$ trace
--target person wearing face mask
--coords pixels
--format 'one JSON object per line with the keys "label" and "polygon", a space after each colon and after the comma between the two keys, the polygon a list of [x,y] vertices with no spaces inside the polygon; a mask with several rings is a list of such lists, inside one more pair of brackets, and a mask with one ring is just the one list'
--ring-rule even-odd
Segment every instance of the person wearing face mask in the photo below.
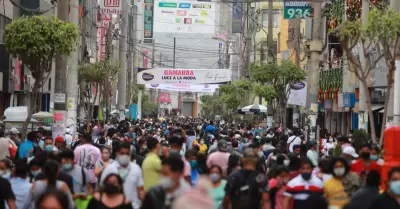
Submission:
{"label": "person wearing face mask", "polygon": [[204,139],[200,139],[199,144],[199,152],[203,154],[206,154],[207,152],[208,147],[207,144],[206,145]]}
{"label": "person wearing face mask", "polygon": [[115,162],[109,165],[104,169],[100,183],[100,186],[102,186],[104,182],[105,177],[111,174],[118,174],[122,178],[123,182],[123,188],[124,194],[127,198],[127,199],[131,201],[134,209],[139,209],[141,204],[141,200],[143,200],[145,192],[144,191],[144,185],[143,180],[142,171],[139,166],[135,163],[131,162],[131,150],[130,152],[131,143],[126,142],[121,144],[118,148],[117,152],[117,156]]}
{"label": "person wearing face mask", "polygon": [[380,157],[380,150],[378,146],[375,145],[371,147],[370,158],[372,160],[376,162],[377,162],[378,165],[382,166],[384,164],[384,160]]}
{"label": "person wearing face mask", "polygon": [[276,177],[274,178],[269,180],[269,184],[268,184],[270,189],[269,192],[271,200],[271,208],[276,209],[283,209],[283,204],[285,197],[284,193],[286,189],[286,186],[289,181],[290,176],[289,175],[289,169],[286,167],[281,165],[277,167],[276,172]]}
{"label": "person wearing face mask", "polygon": [[284,199],[283,209],[289,209],[292,204],[292,209],[296,209],[313,208],[314,201],[307,197],[314,196],[323,196],[323,183],[319,178],[314,175],[312,175],[313,167],[312,163],[307,159],[303,159],[300,165],[300,169],[299,170],[300,174],[288,182],[284,195],[285,195],[285,201]]}
{"label": "person wearing face mask", "polygon": [[44,142],[43,147],[44,151],[48,153],[52,153],[54,150],[53,141],[52,137],[45,137],[43,141]]}
{"label": "person wearing face mask", "polygon": [[328,137],[327,141],[324,146],[323,151],[324,155],[326,156],[330,156],[330,152],[331,148],[333,150],[335,147],[336,146],[335,141],[332,135],[328,134],[329,138]]}
{"label": "person wearing face mask", "polygon": [[357,191],[359,187],[359,178],[357,174],[349,172],[350,168],[345,159],[341,158],[333,158],[331,162],[331,169],[333,177],[327,180],[324,184],[324,193],[327,199],[330,206],[338,209],[342,209],[344,205],[346,205],[355,191]]}
{"label": "person wearing face mask", "polygon": [[170,147],[169,155],[180,155],[184,163],[184,178],[190,185],[191,181],[191,167],[189,163],[185,158],[185,157],[181,155],[181,151],[183,143],[183,141],[182,137],[175,135],[173,135],[168,138],[168,139]]}
{"label": "person wearing face mask", "polygon": [[225,189],[224,191],[227,181],[224,179],[222,179],[222,170],[220,166],[214,165],[209,170],[209,179],[211,180],[212,186],[209,190],[209,194],[212,199],[213,197],[213,199],[215,203],[215,209],[219,209],[224,198],[225,194]]}
{"label": "person wearing face mask", "polygon": [[62,170],[72,177],[73,179],[74,186],[74,190],[73,199],[86,199],[87,196],[93,194],[93,189],[91,185],[88,181],[90,177],[87,170],[80,166],[75,164],[73,160],[74,159],[74,155],[73,151],[69,150],[63,150],[59,155],[61,159],[62,165]]}
{"label": "person wearing face mask", "polygon": [[41,165],[42,167],[42,165],[39,160],[34,158],[35,159],[32,159],[29,163],[30,173],[29,177],[30,175],[30,180],[29,182],[31,183],[35,181],[37,176],[42,173]]}
{"label": "person wearing face mask", "polygon": [[100,188],[100,192],[96,192],[93,197],[89,202],[87,208],[89,209],[93,208],[94,209],[133,209],[131,202],[124,196],[123,189],[123,182],[120,176],[116,174],[109,174],[104,180],[104,185]]}
{"label": "person wearing face mask", "polygon": [[164,159],[163,158],[160,174],[160,180],[158,185],[151,187],[147,193],[145,198],[141,209],[170,209],[175,199],[183,195],[183,194],[191,189],[191,187],[182,177],[184,170],[184,163],[181,157],[175,154],[173,154]]}
{"label": "person wearing face mask", "polygon": [[313,166],[316,167],[318,166],[318,152],[316,151],[317,145],[316,141],[315,140],[311,140],[310,142],[309,140],[309,150],[307,151],[307,155],[308,159],[312,162]]}
{"label": "person wearing face mask", "polygon": [[359,153],[360,158],[355,161],[351,164],[351,171],[356,173],[360,176],[362,184],[362,186],[364,185],[366,176],[370,170],[375,170],[379,172],[380,174],[381,168],[380,164],[379,166],[376,161],[371,160],[370,155],[371,150],[370,149],[370,145],[366,144],[360,148]]}
{"label": "person wearing face mask", "polygon": [[2,159],[1,161],[0,159],[0,171],[1,177],[9,180],[11,177],[11,172],[12,162],[10,160],[6,159]]}
{"label": "person wearing face mask", "polygon": [[144,190],[147,191],[153,186],[158,184],[160,179],[161,161],[159,155],[161,147],[161,146],[159,142],[156,138],[149,137],[151,138],[147,138],[147,147],[150,151],[149,153],[144,160],[142,166],[143,172],[144,186]]}
{"label": "person wearing face mask", "polygon": [[367,208],[370,209],[399,209],[400,207],[400,167],[392,167],[388,174],[387,188],[386,191],[373,200],[372,204]]}
{"label": "person wearing face mask", "polygon": [[198,169],[198,165],[197,156],[198,155],[197,151],[193,150],[188,150],[185,155],[191,167],[191,185],[196,185],[198,180],[200,176]]}
{"label": "person wearing face mask", "polygon": [[105,167],[113,162],[113,159],[111,159],[111,153],[109,148],[105,147],[104,147],[102,148],[101,149],[101,158],[96,164],[95,174],[98,179],[100,180],[101,175]]}

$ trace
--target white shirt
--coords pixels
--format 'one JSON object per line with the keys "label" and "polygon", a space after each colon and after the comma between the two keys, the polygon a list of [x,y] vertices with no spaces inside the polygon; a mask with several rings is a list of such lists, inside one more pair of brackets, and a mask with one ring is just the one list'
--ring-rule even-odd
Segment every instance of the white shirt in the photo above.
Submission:
{"label": "white shirt", "polygon": [[294,136],[289,137],[287,143],[287,144],[291,144],[289,146],[289,151],[292,152],[293,152],[293,146],[296,145],[301,145],[301,138],[297,136],[293,135]]}
{"label": "white shirt", "polygon": [[110,174],[116,174],[120,175],[120,176],[124,182],[123,187],[126,198],[132,202],[133,209],[139,209],[141,205],[141,201],[138,196],[137,189],[138,188],[143,186],[144,185],[143,180],[142,171],[140,167],[135,163],[131,162],[130,163],[126,168],[122,168],[117,161],[113,161],[113,163],[112,163],[105,168],[102,174],[100,184],[102,185],[105,178]]}
{"label": "white shirt", "polygon": [[316,150],[311,150],[311,149],[307,151],[307,155],[308,159],[312,162],[313,166],[316,167],[318,166],[318,154]]}

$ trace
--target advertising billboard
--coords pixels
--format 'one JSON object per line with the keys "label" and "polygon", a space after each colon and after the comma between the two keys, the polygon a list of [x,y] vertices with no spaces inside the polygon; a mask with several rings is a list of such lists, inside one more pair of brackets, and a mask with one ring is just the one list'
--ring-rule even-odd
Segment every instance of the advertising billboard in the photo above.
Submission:
{"label": "advertising billboard", "polygon": [[165,33],[190,33],[213,34],[215,33],[216,16],[215,5],[217,3],[210,2],[188,1],[174,1],[154,0],[154,32]]}
{"label": "advertising billboard", "polygon": [[146,84],[146,88],[152,89],[156,89],[172,91],[189,92],[203,92],[201,93],[209,92],[213,93],[214,92],[219,88],[219,85],[217,84],[188,84],[182,83],[184,84]]}
{"label": "advertising billboard", "polygon": [[154,0],[145,0],[144,3],[144,43],[152,43],[153,39],[153,27],[154,21],[153,23],[154,13]]}
{"label": "advertising billboard", "polygon": [[179,69],[157,68],[153,68],[151,69],[146,69],[138,72],[137,79],[137,84],[177,84],[181,83],[198,84],[211,84],[227,82],[231,81],[232,73],[231,69]]}

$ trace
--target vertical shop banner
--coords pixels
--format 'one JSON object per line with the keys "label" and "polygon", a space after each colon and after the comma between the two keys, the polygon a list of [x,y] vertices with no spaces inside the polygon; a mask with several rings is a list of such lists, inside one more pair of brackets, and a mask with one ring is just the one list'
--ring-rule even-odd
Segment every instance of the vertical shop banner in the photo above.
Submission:
{"label": "vertical shop banner", "polygon": [[122,14],[122,0],[100,0],[99,3],[100,9],[103,14]]}
{"label": "vertical shop banner", "polygon": [[153,25],[154,7],[154,0],[144,0],[144,43],[152,43],[153,39]]}
{"label": "vertical shop banner", "polygon": [[243,14],[243,2],[240,0],[233,0],[232,13],[232,33],[241,33],[243,32],[242,28]]}
{"label": "vertical shop banner", "polygon": [[103,13],[101,23],[100,46],[100,59],[101,61],[105,60],[106,52],[106,31],[109,25],[109,22],[112,21],[112,15],[104,14]]}
{"label": "vertical shop banner", "polygon": [[18,58],[16,58],[16,60],[14,72],[14,91],[20,91],[21,89],[21,67],[22,61]]}

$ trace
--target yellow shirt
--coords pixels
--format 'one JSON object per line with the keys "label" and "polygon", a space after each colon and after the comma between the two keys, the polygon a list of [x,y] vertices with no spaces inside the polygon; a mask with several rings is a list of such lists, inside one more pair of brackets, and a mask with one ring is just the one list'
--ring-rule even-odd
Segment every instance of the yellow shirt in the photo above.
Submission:
{"label": "yellow shirt", "polygon": [[332,177],[324,183],[324,192],[327,199],[328,200],[329,208],[336,209],[342,209],[344,205],[348,203],[349,202],[349,198],[347,194],[345,193],[344,188],[342,181],[339,180],[333,177]]}
{"label": "yellow shirt", "polygon": [[200,144],[199,151],[199,152],[204,154],[205,152],[206,154],[207,148],[208,148],[206,144],[202,144],[201,146]]}
{"label": "yellow shirt", "polygon": [[159,184],[161,165],[161,161],[158,155],[157,155],[153,153],[149,153],[144,160],[142,164],[142,168],[144,184],[144,190],[147,191],[153,186]]}

